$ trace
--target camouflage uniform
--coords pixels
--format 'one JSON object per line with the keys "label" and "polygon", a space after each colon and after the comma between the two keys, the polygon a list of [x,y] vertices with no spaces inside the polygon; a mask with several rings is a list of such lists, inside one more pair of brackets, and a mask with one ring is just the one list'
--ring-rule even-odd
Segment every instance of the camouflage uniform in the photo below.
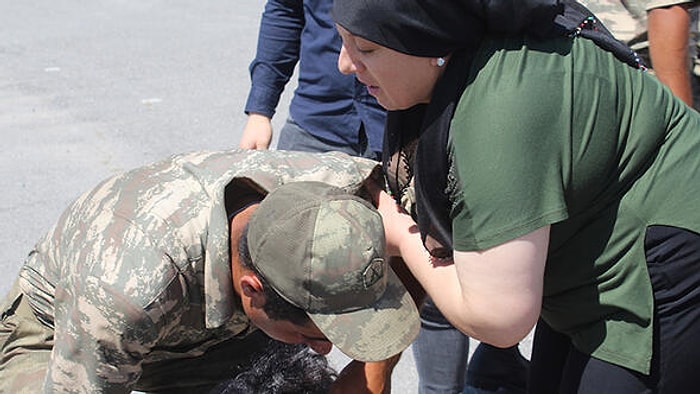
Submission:
{"label": "camouflage uniform", "polygon": [[[617,39],[624,42],[637,52],[644,59],[645,65],[653,67],[649,59],[648,51],[647,22],[647,11],[656,8],[681,4],[690,4],[696,2],[693,0],[578,0],[595,14]],[[697,26],[692,26],[689,41],[690,56],[694,58]]]}
{"label": "camouflage uniform", "polygon": [[[317,180],[358,192],[361,182],[377,169],[377,162],[336,153],[322,154],[275,151],[232,151],[228,152],[197,152],[181,155],[110,178],[77,199],[29,255],[12,290],[2,304],[0,331],[0,392],[81,392],[127,392],[131,390],[176,392],[177,387],[187,392],[195,392],[194,386],[205,388],[230,376],[237,363],[247,363],[247,355],[236,357],[257,331],[250,324],[234,291],[230,263],[227,210],[239,203],[238,195],[253,189],[263,193],[290,181]],[[228,184],[245,186],[241,188],[227,188]]]}

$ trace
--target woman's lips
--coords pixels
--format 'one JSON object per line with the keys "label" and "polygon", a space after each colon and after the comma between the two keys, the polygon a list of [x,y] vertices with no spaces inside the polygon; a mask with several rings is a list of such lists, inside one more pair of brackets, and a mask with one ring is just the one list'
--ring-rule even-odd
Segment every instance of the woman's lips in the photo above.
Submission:
{"label": "woman's lips", "polygon": [[374,95],[379,91],[379,87],[375,85],[371,85],[358,78],[358,81],[364,85],[365,85],[367,89],[369,94]]}

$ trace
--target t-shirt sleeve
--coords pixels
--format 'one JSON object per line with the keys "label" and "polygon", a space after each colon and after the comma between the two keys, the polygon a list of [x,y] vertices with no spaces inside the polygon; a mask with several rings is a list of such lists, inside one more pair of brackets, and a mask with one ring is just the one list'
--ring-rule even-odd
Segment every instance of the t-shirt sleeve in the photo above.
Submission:
{"label": "t-shirt sleeve", "polygon": [[498,76],[495,72],[478,80],[466,90],[456,110],[451,129],[456,176],[461,187],[451,213],[452,217],[454,249],[459,251],[482,250],[519,237],[544,226],[566,219],[565,185],[570,169],[567,149],[570,124],[569,99],[558,74],[546,76],[536,72],[531,76],[526,70]]}

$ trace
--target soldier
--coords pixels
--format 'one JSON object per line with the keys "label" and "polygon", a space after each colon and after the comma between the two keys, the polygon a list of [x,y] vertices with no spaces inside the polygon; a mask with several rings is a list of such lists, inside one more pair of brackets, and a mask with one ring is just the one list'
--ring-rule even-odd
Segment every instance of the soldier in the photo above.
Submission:
{"label": "soldier", "polygon": [[96,392],[125,393],[134,390],[150,392],[205,392],[250,366],[252,356],[272,338],[289,343],[303,343],[324,355],[334,344],[353,360],[335,383],[335,390],[384,387],[399,353],[410,344],[419,329],[415,304],[384,258],[384,239],[381,218],[369,202],[363,182],[372,181],[380,173],[375,162],[338,153],[319,154],[275,151],[232,151],[186,153],[108,179],[76,200],[29,255],[0,310],[0,392]]}
{"label": "soldier", "polygon": [[578,0],[594,13],[618,40],[622,41],[636,51],[650,70],[677,96],[691,107],[700,108],[699,97],[693,97],[691,78],[693,61],[695,53],[697,27],[691,24],[693,9],[698,3],[694,0]]}

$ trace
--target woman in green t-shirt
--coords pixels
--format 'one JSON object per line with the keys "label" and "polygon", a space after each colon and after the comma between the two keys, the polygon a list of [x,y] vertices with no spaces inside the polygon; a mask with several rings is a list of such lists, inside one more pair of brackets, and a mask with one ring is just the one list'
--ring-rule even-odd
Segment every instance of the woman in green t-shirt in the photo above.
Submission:
{"label": "woman in green t-shirt", "polygon": [[700,116],[646,72],[633,51],[616,41],[588,10],[571,1],[390,0],[374,1],[334,0],[334,15],[343,43],[338,66],[342,72],[354,74],[389,112],[385,137],[384,164],[390,191],[396,201],[409,196],[411,181],[415,181],[415,210],[406,216],[386,193],[378,194],[378,204],[386,222],[388,250],[402,258],[444,315],[465,334],[502,348],[516,344],[537,324],[530,378],[530,392],[675,393],[698,389],[700,377],[694,370],[700,362],[700,262]]}

